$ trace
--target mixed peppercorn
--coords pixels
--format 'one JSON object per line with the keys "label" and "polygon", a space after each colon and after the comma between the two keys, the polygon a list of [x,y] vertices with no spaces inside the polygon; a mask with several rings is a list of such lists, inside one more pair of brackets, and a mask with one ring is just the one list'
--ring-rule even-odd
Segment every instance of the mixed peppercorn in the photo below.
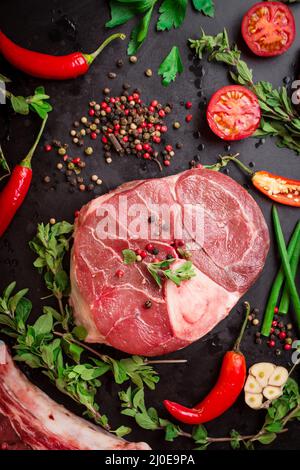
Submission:
{"label": "mixed peppercorn", "polygon": [[[92,190],[98,185],[102,185],[102,180],[97,174],[89,177],[90,183],[86,183],[80,175],[82,170],[86,167],[86,158],[92,156],[95,151],[93,141],[101,140],[106,164],[112,164],[114,154],[121,156],[132,155],[140,159],[155,162],[162,171],[163,166],[169,167],[175,155],[175,149],[180,150],[183,146],[181,142],[177,142],[174,147],[166,138],[168,130],[165,119],[172,111],[172,104],[163,105],[157,100],[152,100],[149,105],[142,102],[141,91],[137,89],[131,91],[131,85],[124,82],[122,95],[112,97],[110,88],[106,87],[103,91],[104,98],[99,103],[90,101],[87,114],[74,122],[70,132],[73,144],[83,149],[83,156],[73,156],[69,155],[69,146],[56,140],[51,144],[47,143],[44,148],[45,152],[51,152],[54,148],[61,159],[57,164],[57,169],[65,173],[68,182],[73,186],[77,186],[81,191]],[[175,130],[180,129],[181,125],[180,121],[175,121],[172,126]],[[187,110],[192,109],[192,101],[187,101],[184,105]],[[188,114],[184,119],[189,123],[192,119],[192,114]],[[49,183],[51,179],[46,175],[44,182]]]}

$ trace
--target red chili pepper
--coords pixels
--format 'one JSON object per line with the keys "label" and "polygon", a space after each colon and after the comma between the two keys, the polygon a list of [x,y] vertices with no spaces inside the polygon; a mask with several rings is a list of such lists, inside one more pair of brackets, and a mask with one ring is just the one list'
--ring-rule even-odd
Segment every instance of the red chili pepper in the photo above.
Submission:
{"label": "red chili pepper", "polygon": [[244,171],[249,175],[254,186],[262,193],[272,200],[285,205],[296,207],[300,207],[300,180],[289,179],[282,176],[276,175],[266,171],[260,171],[254,172],[235,157],[224,157],[224,160],[232,161],[238,165]]}
{"label": "red chili pepper", "polygon": [[242,390],[246,379],[246,361],[244,356],[240,350],[240,345],[244,332],[246,328],[250,309],[248,303],[246,309],[246,314],[241,331],[232,351],[227,352],[224,357],[219,377],[217,383],[211,391],[201,402],[191,409],[174,402],[167,400],[164,401],[164,405],[171,415],[181,422],[194,425],[208,422],[220,416],[234,404]]}
{"label": "red chili pepper", "polygon": [[27,155],[22,161],[22,162],[15,167],[8,182],[0,194],[0,237],[2,236],[10,224],[20,206],[21,206],[26,196],[30,186],[32,178],[32,173],[31,162],[33,155],[42,135],[47,120],[47,116],[43,121],[41,128],[34,144]]}
{"label": "red chili pepper", "polygon": [[95,59],[109,43],[115,39],[119,38],[123,40],[126,36],[120,33],[114,34],[107,38],[94,53],[86,54],[79,52],[75,52],[71,54],[63,56],[56,56],[35,52],[18,46],[0,31],[0,51],[7,61],[15,67],[23,72],[32,76],[44,79],[63,80],[74,78],[84,74],[88,71],[90,66]]}

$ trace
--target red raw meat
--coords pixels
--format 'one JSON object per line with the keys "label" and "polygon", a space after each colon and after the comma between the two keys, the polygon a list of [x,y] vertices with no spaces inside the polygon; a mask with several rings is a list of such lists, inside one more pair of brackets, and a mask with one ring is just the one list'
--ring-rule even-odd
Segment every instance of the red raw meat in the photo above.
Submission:
{"label": "red raw meat", "polygon": [[[205,335],[224,319],[243,294],[248,290],[262,271],[269,248],[269,234],[265,220],[256,202],[240,185],[224,174],[204,169],[192,169],[175,176],[128,183],[111,192],[92,201],[81,209],[76,225],[71,262],[71,280],[72,288],[70,300],[77,323],[84,325],[88,332],[87,341],[107,344],[131,354],[150,356],[162,355],[184,347]],[[164,258],[168,254],[179,257],[171,245],[174,240],[176,231],[183,225],[179,216],[181,209],[190,210],[195,207],[200,207],[204,214],[203,220],[204,238],[203,243],[193,248],[191,252],[196,275],[193,279],[182,282],[180,288],[168,279],[160,289],[147,271],[146,264],[151,258],[129,265],[123,264],[122,249],[143,250],[149,241],[160,250],[158,257]],[[142,204],[149,209],[150,203],[174,207],[174,216],[169,222],[170,233],[164,236],[164,221],[152,206],[148,215],[153,216],[148,224],[160,233],[159,239],[143,236],[133,239],[130,225],[124,230],[124,211],[114,214],[125,195],[127,199],[128,214],[135,204]],[[108,229],[123,229],[116,238],[106,239],[99,235],[99,224],[106,218],[102,210],[110,203],[110,225]],[[195,239],[190,230],[184,225],[183,239],[188,247]],[[184,260],[177,260],[170,269],[178,267]],[[151,308],[145,309],[146,300],[151,300]],[[115,275],[119,269],[125,274],[121,277]]]}
{"label": "red raw meat", "polygon": [[[4,343],[0,340],[0,448],[11,448],[24,449],[29,447],[34,450],[147,450],[151,448],[145,443],[132,443],[113,435],[73,414],[60,405],[56,403],[37,387],[31,384],[28,380],[14,364]],[[10,420],[10,427],[4,419],[1,414]],[[7,442],[8,446],[2,444]]]}

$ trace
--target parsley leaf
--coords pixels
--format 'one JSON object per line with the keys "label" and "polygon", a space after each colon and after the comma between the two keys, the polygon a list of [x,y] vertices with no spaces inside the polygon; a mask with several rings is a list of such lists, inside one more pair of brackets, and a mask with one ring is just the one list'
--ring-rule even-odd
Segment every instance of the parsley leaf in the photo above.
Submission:
{"label": "parsley leaf", "polygon": [[132,55],[136,53],[143,43],[147,36],[153,12],[154,6],[157,0],[155,0],[149,10],[145,14],[139,22],[137,26],[132,30],[130,42],[129,42],[127,51],[128,55]]}
{"label": "parsley leaf", "polygon": [[174,46],[168,55],[161,64],[159,68],[158,74],[162,76],[162,84],[167,87],[170,83],[176,79],[177,73],[182,73],[184,69],[180,55],[179,48],[176,46]]}
{"label": "parsley leaf", "polygon": [[148,263],[147,268],[149,272],[152,276],[160,288],[162,286],[162,282],[161,278],[164,277],[172,281],[179,287],[182,281],[191,279],[192,277],[196,276],[193,265],[191,261],[187,261],[177,268],[172,270],[168,268],[177,260],[173,259],[165,260],[161,262],[153,263]]}
{"label": "parsley leaf", "polygon": [[120,2],[116,0],[111,0],[110,2],[111,16],[111,20],[107,22],[105,26],[109,28],[111,28],[124,24],[135,16],[136,12],[133,8],[126,4]]}
{"label": "parsley leaf", "polygon": [[196,10],[201,12],[210,17],[214,17],[215,11],[215,9],[213,0],[192,0],[194,7]]}
{"label": "parsley leaf", "polygon": [[124,264],[128,264],[126,265],[132,264],[135,262],[136,262],[137,255],[136,254],[133,250],[127,249],[126,249],[122,251],[123,259]]}
{"label": "parsley leaf", "polygon": [[159,10],[160,16],[157,25],[157,30],[162,31],[169,30],[173,27],[176,28],[180,27],[184,20],[186,14],[187,4],[187,0],[164,0]]}

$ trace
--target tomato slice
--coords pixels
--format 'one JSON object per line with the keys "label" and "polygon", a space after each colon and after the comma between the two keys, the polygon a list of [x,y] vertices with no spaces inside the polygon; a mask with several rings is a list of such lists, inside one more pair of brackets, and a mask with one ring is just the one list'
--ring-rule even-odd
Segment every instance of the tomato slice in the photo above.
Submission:
{"label": "tomato slice", "polygon": [[207,111],[207,117],[208,123],[212,131],[222,139],[227,140],[240,140],[251,136],[259,126],[261,117],[261,110],[256,95],[244,86],[235,85],[226,86],[217,91],[212,97],[209,103]]}
{"label": "tomato slice", "polygon": [[258,56],[276,56],[285,52],[292,44],[295,38],[296,32],[295,21],[291,10],[282,2],[260,2],[251,7],[244,17],[242,23],[242,35],[249,48]]}

